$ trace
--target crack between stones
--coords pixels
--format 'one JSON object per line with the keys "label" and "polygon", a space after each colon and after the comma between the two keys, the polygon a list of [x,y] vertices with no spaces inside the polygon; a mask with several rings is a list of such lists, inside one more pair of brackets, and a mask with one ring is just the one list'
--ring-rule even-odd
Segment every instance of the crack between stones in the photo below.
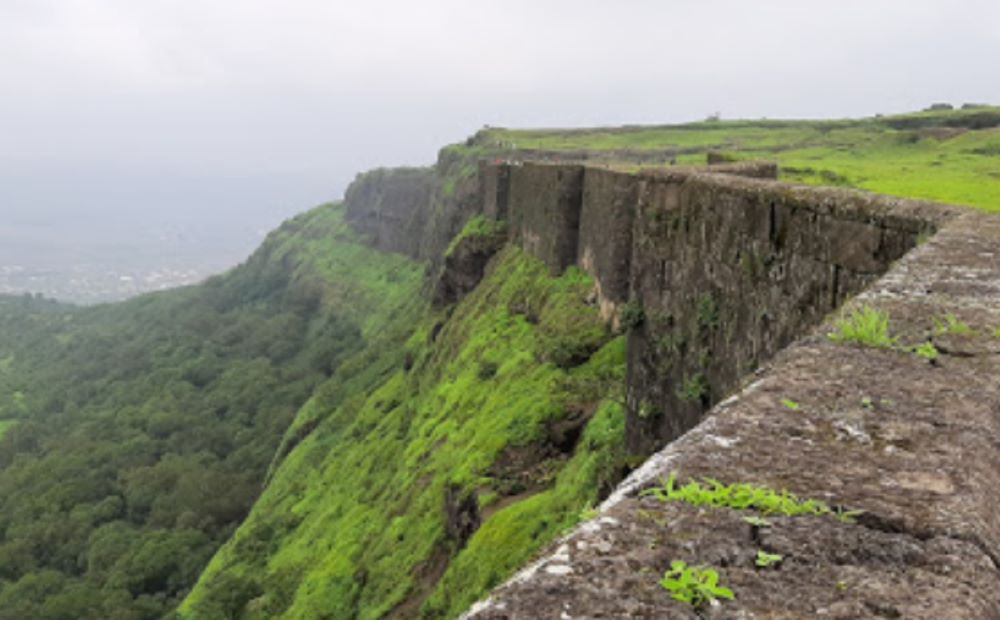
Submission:
{"label": "crack between stones", "polygon": [[993,351],[975,352],[956,350],[950,350],[946,347],[936,343],[934,344],[940,354],[942,355],[959,359],[970,359],[977,358],[992,357],[1000,355],[1000,350]]}
{"label": "crack between stones", "polygon": [[941,538],[953,540],[970,544],[978,549],[991,563],[994,570],[1000,571],[1000,555],[990,550],[978,535],[971,534],[951,533],[934,530],[912,530],[897,521],[893,521],[870,512],[866,512],[857,518],[857,524],[870,530],[897,535],[902,535],[913,539],[921,543],[925,543],[936,538]]}

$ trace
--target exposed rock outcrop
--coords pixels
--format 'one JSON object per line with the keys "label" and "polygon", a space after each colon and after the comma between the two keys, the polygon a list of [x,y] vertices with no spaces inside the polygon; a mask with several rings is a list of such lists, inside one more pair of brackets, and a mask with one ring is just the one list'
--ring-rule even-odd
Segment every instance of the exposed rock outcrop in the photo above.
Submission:
{"label": "exposed rock outcrop", "polygon": [[446,305],[456,303],[477,286],[484,276],[488,261],[508,242],[505,228],[482,234],[467,235],[457,239],[444,256],[442,269],[435,284],[433,299],[435,305]]}

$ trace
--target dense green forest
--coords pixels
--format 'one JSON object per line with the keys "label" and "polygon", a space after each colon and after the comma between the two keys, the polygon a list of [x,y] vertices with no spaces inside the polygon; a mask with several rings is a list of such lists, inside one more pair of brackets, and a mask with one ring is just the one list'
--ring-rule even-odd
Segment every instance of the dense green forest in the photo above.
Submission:
{"label": "dense green forest", "polygon": [[332,377],[345,360],[360,353],[385,316],[374,307],[413,296],[423,270],[403,258],[380,255],[355,242],[335,207],[326,206],[286,223],[243,265],[202,285],[148,296],[117,305],[79,308],[29,296],[0,298],[0,619],[160,618],[180,602],[220,543],[228,539],[255,501],[285,429],[316,386]]}

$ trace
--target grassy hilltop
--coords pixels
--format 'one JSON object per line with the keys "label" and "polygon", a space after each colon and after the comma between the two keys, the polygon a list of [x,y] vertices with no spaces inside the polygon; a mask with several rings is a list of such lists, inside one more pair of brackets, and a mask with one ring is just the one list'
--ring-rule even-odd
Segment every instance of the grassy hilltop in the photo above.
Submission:
{"label": "grassy hilltop", "polygon": [[[346,223],[341,205],[323,205],[287,222],[242,266],[200,285],[85,310],[31,297],[0,298],[0,619],[156,619],[174,610],[185,619],[454,617],[582,517],[641,457],[624,451],[622,398],[625,340],[598,319],[588,276],[575,268],[555,277],[539,262],[512,246],[500,251],[480,286],[453,307],[433,309],[427,297],[428,264],[375,250]],[[1000,210],[1000,108],[989,108],[839,121],[717,121],[675,126],[580,130],[483,130],[463,144],[446,147],[434,177],[432,217],[446,217],[451,199],[472,181],[480,159],[597,152],[599,163],[629,168],[702,162],[710,150],[735,159],[775,159],[787,181],[839,185]],[[495,233],[474,219],[458,236]]]}
{"label": "grassy hilltop", "polygon": [[839,185],[888,194],[971,206],[992,211],[1000,210],[1000,107],[930,112],[855,120],[817,121],[710,121],[674,126],[568,130],[523,130],[489,129],[478,134],[483,144],[513,145],[516,149],[556,151],[674,151],[677,163],[702,164],[707,151],[717,151],[737,159],[766,159],[780,163],[783,180],[818,185]]}

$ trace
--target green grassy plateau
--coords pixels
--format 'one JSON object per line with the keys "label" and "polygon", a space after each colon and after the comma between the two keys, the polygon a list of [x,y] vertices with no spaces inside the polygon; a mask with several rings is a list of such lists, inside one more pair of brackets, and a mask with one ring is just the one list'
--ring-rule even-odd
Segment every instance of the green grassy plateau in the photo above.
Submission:
{"label": "green grassy plateau", "polygon": [[1000,107],[946,112],[931,112],[857,120],[829,121],[717,121],[675,126],[556,131],[485,130],[479,134],[480,143],[512,146],[517,149],[612,151],[675,151],[677,163],[703,163],[705,151],[721,151],[738,159],[766,159],[780,163],[783,180],[820,185],[842,185],[888,194],[965,205],[992,211],[1000,210]]}

